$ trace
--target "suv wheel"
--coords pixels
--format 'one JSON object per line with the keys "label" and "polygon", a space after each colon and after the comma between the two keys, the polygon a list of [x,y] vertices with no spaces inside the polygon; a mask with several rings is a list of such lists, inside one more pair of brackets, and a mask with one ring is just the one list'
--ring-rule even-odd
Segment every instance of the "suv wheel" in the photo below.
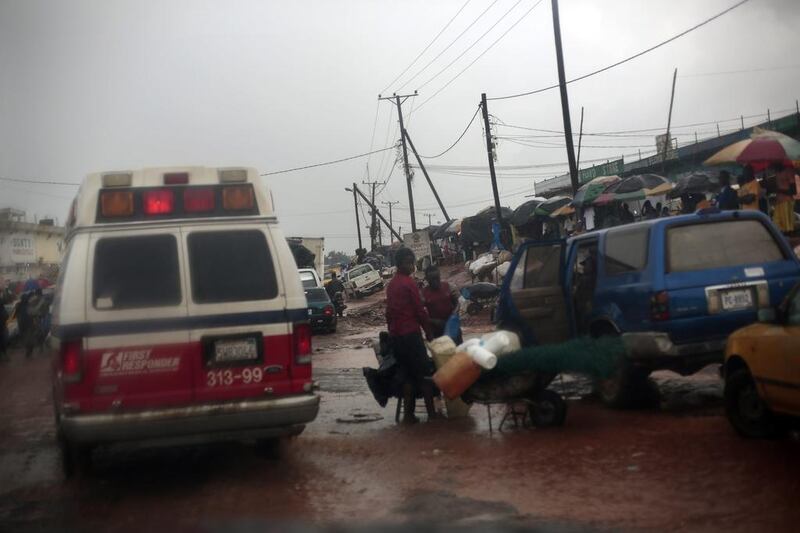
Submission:
{"label": "suv wheel", "polygon": [[765,438],[776,437],[779,433],[779,429],[774,416],[759,395],[754,381],[749,371],[745,367],[726,374],[724,394],[725,409],[728,419],[733,427],[740,435],[750,438]]}
{"label": "suv wheel", "polygon": [[647,406],[657,403],[658,391],[649,378],[649,370],[635,368],[626,363],[621,363],[609,379],[597,379],[596,384],[596,389],[603,403],[613,408],[627,408]]}

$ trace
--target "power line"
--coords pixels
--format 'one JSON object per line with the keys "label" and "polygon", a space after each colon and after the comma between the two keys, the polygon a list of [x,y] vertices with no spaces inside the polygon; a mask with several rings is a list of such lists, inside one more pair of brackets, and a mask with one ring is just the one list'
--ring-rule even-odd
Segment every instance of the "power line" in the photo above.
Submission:
{"label": "power line", "polygon": [[35,184],[50,185],[69,186],[73,186],[77,187],[80,186],[80,183],[50,180],[41,180],[22,178],[18,178],[0,177],[0,180],[5,181],[22,183]]}
{"label": "power line", "polygon": [[539,0],[502,34],[487,48],[479,55],[474,59],[463,69],[459,72],[437,91],[418,106],[417,111],[443,91],[458,78],[476,62],[484,56],[488,52],[514,28],[534,10],[543,0]]}
{"label": "power line", "polygon": [[772,67],[756,68],[738,70],[711,72],[679,75],[678,78],[686,78],[707,77],[725,75],[741,74],[759,72],[765,72],[794,69],[800,68],[800,64],[796,64],[792,65],[788,65]]}
{"label": "power line", "polygon": [[455,19],[466,7],[472,0],[467,0],[456,13],[419,54],[415,58],[406,68],[381,91],[383,94],[406,73],[425,53],[452,23]]}
{"label": "power line", "polygon": [[307,165],[299,167],[264,173],[260,174],[260,176],[266,176],[287,173],[312,168],[334,164],[360,158],[388,150],[394,149],[394,144],[393,146],[387,147],[381,149],[344,158],[325,162]]}
{"label": "power line", "polygon": [[450,48],[473,26],[486,14],[499,0],[494,0],[491,4],[474,19],[458,36],[431,60],[424,66],[416,74],[397,89],[398,93],[400,91],[423,72],[434,62]]}
{"label": "power line", "polygon": [[517,0],[503,15],[469,46],[465,49],[449,63],[447,65],[417,88],[418,90],[423,88],[443,73],[477,44],[501,22],[523,1],[521,0]]}
{"label": "power line", "polygon": [[476,110],[469,122],[458,138],[446,149],[437,155],[431,156],[420,155],[420,157],[428,159],[434,159],[442,156],[448,152],[453,148],[460,142],[471,126],[481,109],[479,104]]}
{"label": "power line", "polygon": [[[751,0],[740,0],[740,1],[724,10],[686,30],[657,44],[626,58],[604,67],[573,79],[567,81],[566,84],[573,83],[601,73],[614,68],[644,55],[676,40],[692,32],[724,15],[746,3]],[[488,98],[488,100],[501,100],[514,98],[536,94],[557,88],[560,84],[557,84],[546,87],[526,92],[498,97]]]}

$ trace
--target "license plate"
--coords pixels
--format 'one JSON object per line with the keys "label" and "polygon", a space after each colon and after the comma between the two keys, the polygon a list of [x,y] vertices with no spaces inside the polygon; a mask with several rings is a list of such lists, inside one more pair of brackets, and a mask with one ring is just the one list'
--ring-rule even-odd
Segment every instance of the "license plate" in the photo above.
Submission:
{"label": "license plate", "polygon": [[747,289],[742,289],[738,290],[729,290],[721,293],[721,305],[722,309],[728,311],[735,310],[748,309],[754,307],[753,294],[751,290]]}
{"label": "license plate", "polygon": [[215,361],[220,362],[247,361],[254,360],[258,358],[257,342],[255,338],[242,338],[244,339],[218,340],[214,343],[214,357]]}
{"label": "license plate", "polygon": [[308,309],[308,314],[309,316],[313,314],[313,310],[312,309]]}

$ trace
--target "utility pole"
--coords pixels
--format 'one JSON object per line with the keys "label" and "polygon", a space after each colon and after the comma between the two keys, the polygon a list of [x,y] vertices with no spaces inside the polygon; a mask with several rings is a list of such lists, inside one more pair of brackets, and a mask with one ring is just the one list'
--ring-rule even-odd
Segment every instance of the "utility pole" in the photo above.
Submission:
{"label": "utility pole", "polygon": [[484,121],[489,167],[494,201],[497,220],[501,227],[503,227],[502,214],[499,199],[494,162],[494,153],[492,136],[490,126],[486,94],[482,92],[481,99],[481,104]]}
{"label": "utility pole", "polygon": [[397,240],[403,240],[399,233],[395,232],[394,230],[386,220],[377,208],[354,184],[354,189],[358,195],[362,198],[375,213],[384,224],[389,228],[393,235],[399,239]]}
{"label": "utility pole", "polygon": [[578,174],[574,150],[567,89],[566,84],[562,47],[558,6],[558,0],[551,0],[553,19],[554,33],[560,89],[566,146],[573,194],[577,193],[579,186]]}
{"label": "utility pole", "polygon": [[[411,179],[412,179],[408,160],[408,156],[406,142],[406,135],[402,112],[402,103],[410,97],[414,96],[418,93],[416,91],[412,94],[404,95],[399,95],[395,94],[391,97],[383,97],[378,94],[378,100],[394,100],[397,107],[401,136],[405,175],[406,173],[409,202],[409,207],[411,216],[412,232],[416,232],[416,225],[412,187]],[[403,102],[400,101],[403,97]]]}
{"label": "utility pole", "polygon": [[576,161],[576,167],[579,173],[580,167],[580,159],[582,139],[583,126],[584,116],[584,108],[582,105],[581,110],[581,115],[579,131],[579,138],[577,154]]}
{"label": "utility pole", "polygon": [[[392,209],[393,205],[401,203],[398,201],[383,201],[382,204],[387,205],[389,209],[389,224],[390,228],[393,227]],[[392,244],[394,241],[394,239],[390,232],[390,237]]]}
{"label": "utility pole", "polygon": [[414,145],[407,131],[404,131],[405,138],[408,142],[426,179],[444,216],[448,222],[450,218],[440,198],[436,189],[433,184],[423,163],[421,158],[416,150]]}
{"label": "utility pole", "polygon": [[[376,242],[378,239],[378,232],[380,231],[377,222],[374,209],[371,213],[370,235],[371,243],[371,249],[373,252],[376,248]],[[366,181],[362,181],[363,185],[370,187],[371,191],[371,201],[374,206],[375,202],[376,186],[385,184],[385,182],[380,182],[374,181],[370,182]]]}
{"label": "utility pole", "polygon": [[358,210],[357,187],[354,181],[352,188],[345,188],[345,191],[352,192],[353,194],[355,215],[356,219],[356,225],[358,236],[358,243],[359,249],[363,249],[362,241],[360,224]]}
{"label": "utility pole", "polygon": [[675,68],[673,76],[671,94],[667,126],[666,133],[666,138],[664,148],[664,152],[662,160],[662,172],[665,172],[666,163],[667,156],[672,145],[670,137],[671,121],[674,99],[676,79],[677,77],[677,68]]}

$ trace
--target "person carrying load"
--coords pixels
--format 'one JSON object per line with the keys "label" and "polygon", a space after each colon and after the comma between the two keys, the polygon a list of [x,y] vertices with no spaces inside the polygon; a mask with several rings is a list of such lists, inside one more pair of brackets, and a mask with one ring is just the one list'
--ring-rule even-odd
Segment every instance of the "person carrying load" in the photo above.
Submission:
{"label": "person carrying load", "polygon": [[415,255],[409,248],[401,248],[395,255],[397,272],[386,288],[387,305],[386,315],[389,337],[397,360],[406,375],[403,391],[404,416],[403,423],[410,424],[419,422],[414,413],[416,396],[421,393],[424,399],[429,420],[436,417],[436,412],[434,407],[432,383],[427,379],[431,374],[430,360],[420,330],[424,330],[427,340],[432,339],[431,325],[429,315],[422,303],[417,282],[410,277],[415,268]]}

